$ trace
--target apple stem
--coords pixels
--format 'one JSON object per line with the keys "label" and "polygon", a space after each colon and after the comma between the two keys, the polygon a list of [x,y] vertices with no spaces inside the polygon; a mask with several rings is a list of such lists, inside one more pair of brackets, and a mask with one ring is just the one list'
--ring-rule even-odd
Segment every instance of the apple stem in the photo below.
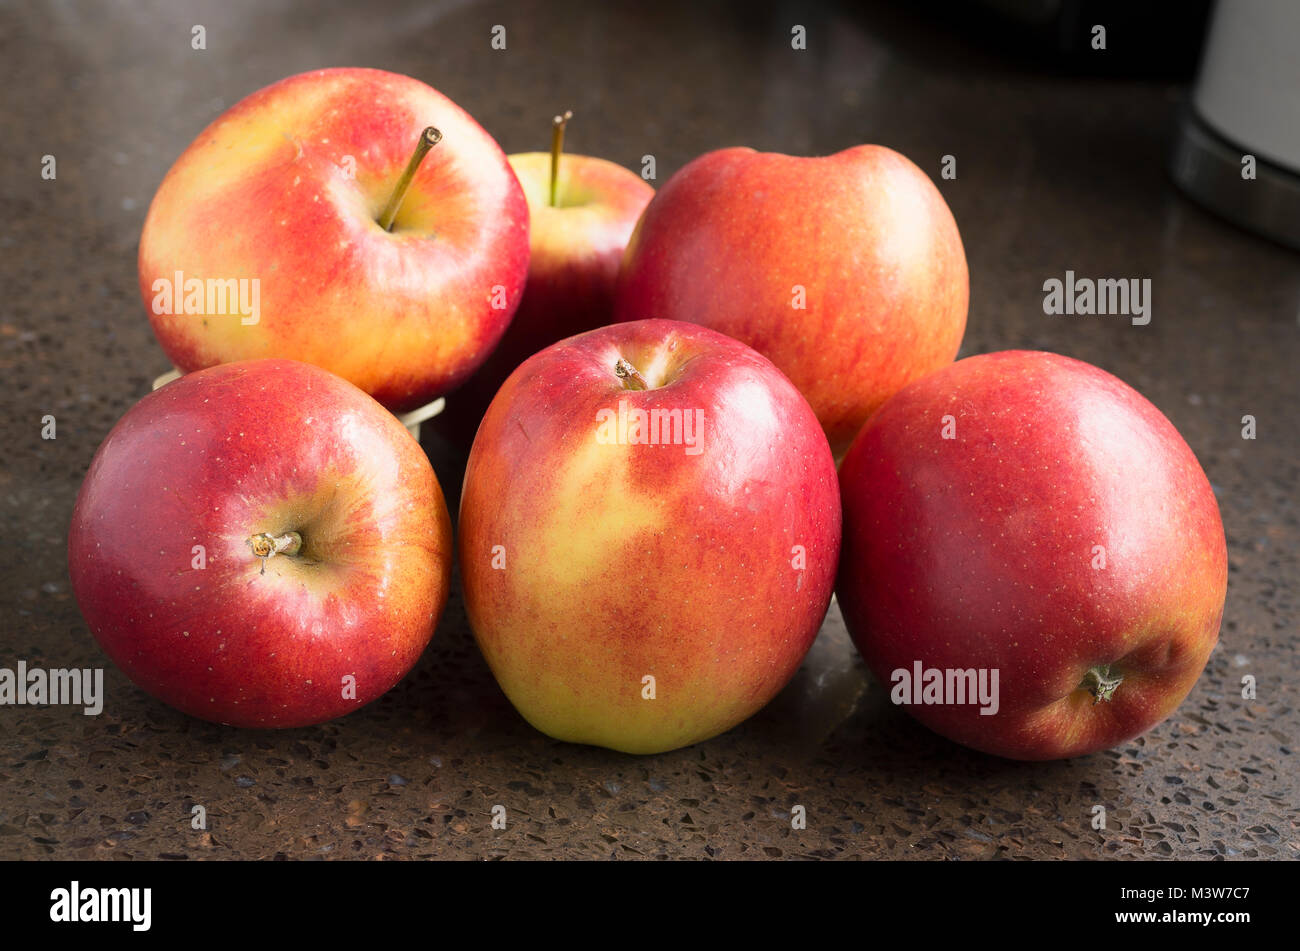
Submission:
{"label": "apple stem", "polygon": [[437,128],[430,126],[423,129],[414,152],[391,194],[386,205],[378,218],[379,225],[386,231],[391,231],[394,220],[415,175],[426,154],[441,140],[442,134]]}
{"label": "apple stem", "polygon": [[630,390],[645,390],[649,388],[646,381],[635,367],[625,359],[620,358],[616,363],[614,372],[622,381],[624,388]]}
{"label": "apple stem", "polygon": [[1085,674],[1079,686],[1090,691],[1094,698],[1094,703],[1111,700],[1115,691],[1122,682],[1123,677],[1113,672],[1108,665],[1099,665],[1089,669]]}
{"label": "apple stem", "polygon": [[572,113],[569,109],[562,115],[557,115],[553,118],[550,173],[549,202],[550,207],[556,207],[559,163],[561,155],[565,130],[568,120],[572,118]]}
{"label": "apple stem", "polygon": [[296,530],[278,535],[271,535],[267,533],[258,533],[247,540],[255,556],[262,560],[262,566],[259,574],[264,574],[266,561],[277,554],[293,555],[298,553],[302,545],[301,535]]}

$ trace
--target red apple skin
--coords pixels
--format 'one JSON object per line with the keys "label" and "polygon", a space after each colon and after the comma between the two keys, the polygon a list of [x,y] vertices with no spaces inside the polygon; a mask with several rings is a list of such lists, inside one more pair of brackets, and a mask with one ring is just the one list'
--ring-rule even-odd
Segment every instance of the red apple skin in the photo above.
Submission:
{"label": "red apple skin", "polygon": [[[186,372],[226,362],[273,357],[297,359],[323,367],[353,382],[395,412],[412,410],[455,388],[488,356],[507,326],[522,294],[528,263],[528,214],[522,190],[500,147],[469,115],[437,91],[410,77],[369,69],[328,69],[289,77],[243,99],[202,132],[168,172],[150,207],[139,246],[139,285],[154,332],[172,363]],[[246,325],[231,306],[226,317],[155,314],[156,279],[173,280],[177,270],[187,278],[260,280],[260,320]],[[433,124],[444,137],[425,157],[389,233],[376,223],[423,130]]]}
{"label": "red apple skin", "polygon": [[[477,640],[503,691],[529,723],[555,739],[651,754],[690,745],[726,731],[762,708],[793,675],[816,635],[829,604],[839,546],[840,512],[833,457],[813,413],[791,383],[765,358],[730,338],[688,323],[644,321],[606,327],[564,340],[530,358],[509,377],[487,411],[469,456],[460,510],[459,549],[467,612]],[[612,444],[598,440],[598,412],[617,409],[620,399],[634,408],[701,410],[705,419],[699,454],[686,454],[684,445]],[[621,356],[642,372],[652,389],[627,391],[612,370]],[[645,676],[655,677],[655,700],[642,698]],[[805,558],[796,569],[795,546],[804,546]],[[493,568],[494,555],[504,555],[504,568]]]}
{"label": "red apple skin", "polygon": [[[1165,719],[1187,697],[1217,641],[1226,594],[1227,558],[1224,532],[1214,494],[1192,451],[1161,411],[1126,384],[1092,365],[1049,353],[1008,351],[967,358],[903,389],[870,419],[840,466],[845,526],[837,596],[847,627],[873,673],[891,690],[891,672],[921,660],[925,668],[999,669],[1000,711],[983,717],[976,706],[909,705],[907,711],[935,731],[972,748],[1019,760],[1070,758],[1122,744]],[[1124,678],[1109,702],[1099,702],[1079,684],[1093,665],[1109,665]],[[952,417],[954,439],[941,438],[946,416]],[[1105,568],[1094,568],[1098,544],[1105,549]]]}
{"label": "red apple skin", "polygon": [[[95,455],[75,505],[68,545],[72,588],[89,628],[111,659],[141,688],[188,715],[243,727],[296,727],[333,719],[384,694],[412,667],[429,641],[448,594],[452,553],[449,515],[438,482],[422,450],[396,418],[362,391],[319,368],[292,361],[270,360],[227,364],[180,378],[144,398],[119,421]],[[247,539],[256,533],[301,532],[304,551],[267,558],[264,575]],[[343,677],[355,677],[355,698],[344,697]],[[194,568],[197,545],[206,549],[206,568]]]}
{"label": "red apple skin", "polygon": [[530,264],[523,300],[501,342],[477,372],[448,400],[448,410],[436,418],[438,427],[467,449],[489,403],[509,374],[531,355],[560,340],[612,322],[614,292],[623,252],[639,217],[655,191],[639,176],[611,161],[570,153],[561,157],[557,186],[557,207],[549,205],[550,153],[514,154],[508,157],[525,193],[529,209]]}
{"label": "red apple skin", "polygon": [[[708,153],[687,164],[667,181],[647,208],[629,244],[622,267],[615,312],[619,321],[652,317],[696,322],[740,339],[771,359],[797,386],[815,410],[838,459],[871,413],[902,386],[954,360],[965,329],[969,288],[965,256],[954,217],[930,179],[905,157],[882,146],[862,145],[826,157],[803,158],[733,147]],[[805,288],[805,309],[795,309],[795,285]]]}

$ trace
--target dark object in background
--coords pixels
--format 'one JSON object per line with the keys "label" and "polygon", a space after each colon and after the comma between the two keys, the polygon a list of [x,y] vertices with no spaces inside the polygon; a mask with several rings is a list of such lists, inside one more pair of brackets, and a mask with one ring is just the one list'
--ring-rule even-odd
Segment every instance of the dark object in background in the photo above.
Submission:
{"label": "dark object in background", "polygon": [[[982,0],[978,3],[952,2],[943,4],[950,16],[960,19],[991,46],[1012,57],[1048,70],[1091,75],[1183,79],[1190,78],[1196,67],[1203,42],[1211,5],[1210,0],[1189,0],[1173,4],[1133,2],[1129,0]],[[1105,49],[1094,49],[1094,26],[1105,27]]]}
{"label": "dark object in background", "polygon": [[1171,159],[1171,174],[1180,186],[1209,209],[1250,230],[1300,250],[1300,62],[1293,47],[1300,36],[1300,5],[1291,0],[1256,0],[1250,3],[1222,3],[1216,8],[1197,81],[1182,120]]}

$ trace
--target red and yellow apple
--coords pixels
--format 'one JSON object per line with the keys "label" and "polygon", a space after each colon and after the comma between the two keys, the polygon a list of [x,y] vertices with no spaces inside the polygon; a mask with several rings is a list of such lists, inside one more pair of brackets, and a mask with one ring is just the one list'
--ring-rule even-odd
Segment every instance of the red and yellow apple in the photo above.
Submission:
{"label": "red and yellow apple", "polygon": [[618,320],[661,318],[696,322],[739,339],[770,358],[797,386],[814,409],[838,458],[873,411],[902,386],[954,360],[963,337],[968,305],[968,272],[960,235],[949,208],[930,179],[907,158],[883,146],[862,145],[825,157],[805,158],[733,148],[706,153],[674,174],[649,204],[630,241],[622,267],[616,305]]}
{"label": "red and yellow apple", "polygon": [[[937,732],[978,750],[1023,760],[1066,758],[1116,746],[1166,719],[1191,691],[1217,640],[1226,592],[1227,562],[1224,532],[1213,491],[1193,452],[1159,409],[1114,376],[1085,363],[1049,353],[1013,351],[969,357],[912,384],[890,399],[867,423],[840,466],[845,537],[836,594],[847,626],[869,667],[913,716]],[[907,685],[914,671],[939,672],[946,684],[953,671],[997,671],[998,695],[993,711],[938,691],[926,698]]]}
{"label": "red and yellow apple", "polygon": [[[243,99],[204,130],[170,169],[151,204],[139,246],[139,284],[154,332],[171,361],[184,372],[238,360],[277,357],[311,362],[344,377],[397,413],[413,409],[456,387],[486,358],[502,335],[522,295],[528,261],[528,214],[522,190],[500,147],[469,115],[437,91],[410,77],[369,69],[328,69],[289,77]],[[442,133],[403,191],[390,231],[379,223],[427,126]]]}
{"label": "red and yellow apple", "polygon": [[211,721],[246,727],[295,727],[336,718],[384,694],[412,667],[431,638],[449,590],[452,553],[450,519],[441,490],[424,452],[393,415],[359,389],[319,368],[294,361],[268,360],[227,364],[182,377],[144,398],[119,421],[95,455],[77,500],[67,546],[73,590],[89,628],[111,659],[141,688],[185,713]]}
{"label": "red and yellow apple", "polygon": [[488,404],[509,374],[531,355],[557,341],[612,322],[614,291],[623,252],[639,217],[655,191],[640,176],[610,161],[585,155],[565,154],[558,161],[554,204],[550,197],[551,153],[536,152],[511,155],[509,160],[524,190],[530,214],[530,264],[522,302],[500,343],[479,370],[448,401],[448,410],[438,418],[437,426],[468,447]]}
{"label": "red and yellow apple", "polygon": [[830,600],[839,546],[840,510],[833,457],[813,412],[792,384],[765,358],[737,341],[693,324],[644,320],[602,328],[557,343],[528,359],[508,378],[486,413],[469,456],[460,508],[459,553],[468,616],[480,648],[507,697],[530,723],[553,738],[634,753],[660,752],[694,744],[731,728],[762,708],[794,674],[819,629]]}

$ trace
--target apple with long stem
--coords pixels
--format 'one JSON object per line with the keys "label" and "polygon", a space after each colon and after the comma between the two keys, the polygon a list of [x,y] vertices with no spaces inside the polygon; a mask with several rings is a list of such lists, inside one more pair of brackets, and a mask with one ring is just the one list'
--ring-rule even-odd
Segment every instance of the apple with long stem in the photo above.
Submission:
{"label": "apple with long stem", "polygon": [[287,78],[245,98],[206,128],[170,169],[153,199],[140,241],[139,284],[154,332],[169,358],[183,373],[239,359],[288,357],[321,366],[354,383],[396,413],[412,410],[453,389],[479,366],[499,341],[522,295],[528,264],[528,211],[520,184],[499,146],[469,115],[437,91],[410,77],[369,69],[326,69]]}
{"label": "apple with long stem", "polygon": [[468,446],[489,402],[507,376],[529,356],[557,341],[612,322],[615,285],[624,249],[639,217],[655,192],[639,175],[601,158],[562,152],[565,131],[573,113],[567,111],[552,121],[552,147],[550,153],[521,153],[508,157],[525,192],[530,214],[530,265],[522,302],[496,350],[481,367],[448,401],[448,408],[435,425],[462,445]]}
{"label": "apple with long stem", "polygon": [[77,500],[67,545],[72,588],[90,630],[113,661],[141,688],[191,716],[243,727],[294,727],[333,719],[382,695],[412,667],[429,641],[448,596],[452,556],[450,519],[439,484],[423,451],[392,414],[353,385],[314,366],[293,361],[267,360],[227,364],[186,375],[145,397],[118,422],[94,457]]}

